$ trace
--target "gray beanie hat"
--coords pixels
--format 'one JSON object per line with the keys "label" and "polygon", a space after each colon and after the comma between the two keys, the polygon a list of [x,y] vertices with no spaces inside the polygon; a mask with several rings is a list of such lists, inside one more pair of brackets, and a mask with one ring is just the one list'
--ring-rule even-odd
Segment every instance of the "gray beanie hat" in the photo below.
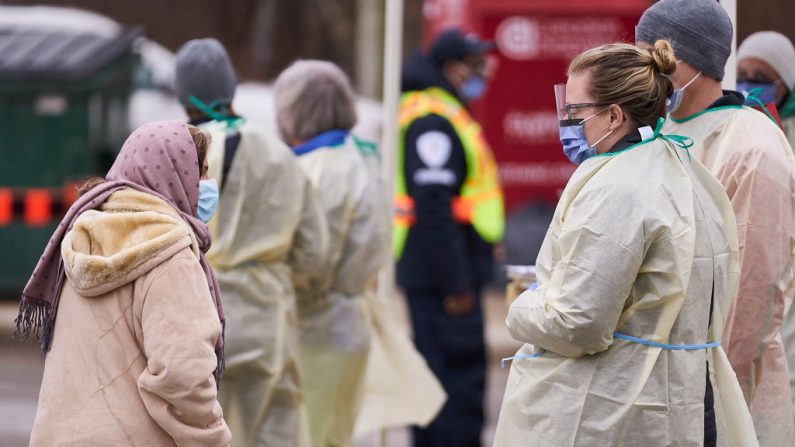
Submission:
{"label": "gray beanie hat", "polygon": [[644,12],[636,28],[636,40],[652,44],[659,39],[669,40],[673,46],[676,57],[682,60],[712,78],[721,81],[724,76],[724,69],[732,48],[733,26],[728,15],[716,0],[661,0],[653,5]]}
{"label": "gray beanie hat", "polygon": [[176,70],[175,81],[178,100],[185,107],[195,107],[188,99],[191,94],[207,105],[212,103],[228,105],[232,102],[237,82],[236,72],[224,47],[218,40],[210,38],[187,41],[179,50],[176,57]]}

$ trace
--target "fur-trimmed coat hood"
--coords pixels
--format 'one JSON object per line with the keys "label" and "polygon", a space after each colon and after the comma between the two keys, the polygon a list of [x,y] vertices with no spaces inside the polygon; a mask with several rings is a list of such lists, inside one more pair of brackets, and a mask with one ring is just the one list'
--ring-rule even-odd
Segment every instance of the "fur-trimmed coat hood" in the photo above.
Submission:
{"label": "fur-trimmed coat hood", "polygon": [[171,206],[154,196],[130,189],[124,189],[112,194],[98,210],[90,210],[82,214],[65,237],[61,249],[66,273],[76,290],[83,296],[97,296],[124,285],[150,271],[165,259],[189,246],[198,257],[198,247],[191,229]]}

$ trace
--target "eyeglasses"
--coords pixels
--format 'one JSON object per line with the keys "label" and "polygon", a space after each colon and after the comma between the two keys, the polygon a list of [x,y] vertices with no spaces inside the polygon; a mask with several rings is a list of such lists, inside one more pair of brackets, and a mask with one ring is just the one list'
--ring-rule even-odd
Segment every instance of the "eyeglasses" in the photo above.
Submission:
{"label": "eyeglasses", "polygon": [[610,104],[596,103],[576,103],[574,104],[564,104],[565,111],[568,119],[575,119],[572,115],[573,110],[595,107],[608,107]]}
{"label": "eyeglasses", "polygon": [[774,84],[780,82],[782,82],[781,78],[775,79],[770,79],[762,77],[754,78],[742,76],[738,76],[737,81],[738,82],[756,83],[763,84]]}
{"label": "eyeglasses", "polygon": [[571,104],[566,102],[566,84],[559,83],[554,85],[556,104],[556,108],[559,120],[568,119],[570,120],[575,119],[572,114],[575,110],[579,109],[595,107],[609,107],[610,104],[598,103],[573,103]]}

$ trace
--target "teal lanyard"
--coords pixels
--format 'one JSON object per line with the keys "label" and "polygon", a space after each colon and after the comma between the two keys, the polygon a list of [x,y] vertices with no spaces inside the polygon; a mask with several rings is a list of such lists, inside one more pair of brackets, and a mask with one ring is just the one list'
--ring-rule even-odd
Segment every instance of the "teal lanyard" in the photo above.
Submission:
{"label": "teal lanyard", "polygon": [[362,139],[354,135],[352,135],[354,141],[360,153],[365,156],[374,156],[380,160],[380,156],[376,144],[372,142]]}
{"label": "teal lanyard", "polygon": [[656,127],[654,131],[654,137],[659,137],[672,143],[677,147],[686,151],[689,160],[692,161],[691,155],[689,150],[694,144],[692,138],[680,135],[670,134],[672,135],[665,135],[661,133],[662,127],[664,123],[664,118],[660,117],[658,120]]}
{"label": "teal lanyard", "polygon": [[778,128],[778,123],[771,113],[769,111],[766,106],[756,95],[764,90],[761,88],[757,88],[751,90],[747,92],[746,102],[752,102],[761,107],[761,109],[776,125]]}
{"label": "teal lanyard", "polygon": [[[238,129],[243,123],[243,118],[230,116],[225,105],[221,105],[215,101],[209,104],[206,104],[195,96],[191,94],[188,98],[189,102],[210,118],[216,121],[225,123],[228,128]],[[216,110],[219,106],[221,107],[221,111]]]}

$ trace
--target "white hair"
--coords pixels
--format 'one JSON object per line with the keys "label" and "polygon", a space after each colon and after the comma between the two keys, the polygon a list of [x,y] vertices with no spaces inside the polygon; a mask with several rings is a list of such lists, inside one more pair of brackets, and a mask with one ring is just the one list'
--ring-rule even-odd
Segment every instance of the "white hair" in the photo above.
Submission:
{"label": "white hair", "polygon": [[305,141],[325,131],[336,129],[350,130],[356,123],[356,114],[353,90],[347,77],[338,66],[330,62],[317,60],[298,60],[280,74],[274,86],[274,99],[278,129],[283,140],[290,144],[294,144]]}

